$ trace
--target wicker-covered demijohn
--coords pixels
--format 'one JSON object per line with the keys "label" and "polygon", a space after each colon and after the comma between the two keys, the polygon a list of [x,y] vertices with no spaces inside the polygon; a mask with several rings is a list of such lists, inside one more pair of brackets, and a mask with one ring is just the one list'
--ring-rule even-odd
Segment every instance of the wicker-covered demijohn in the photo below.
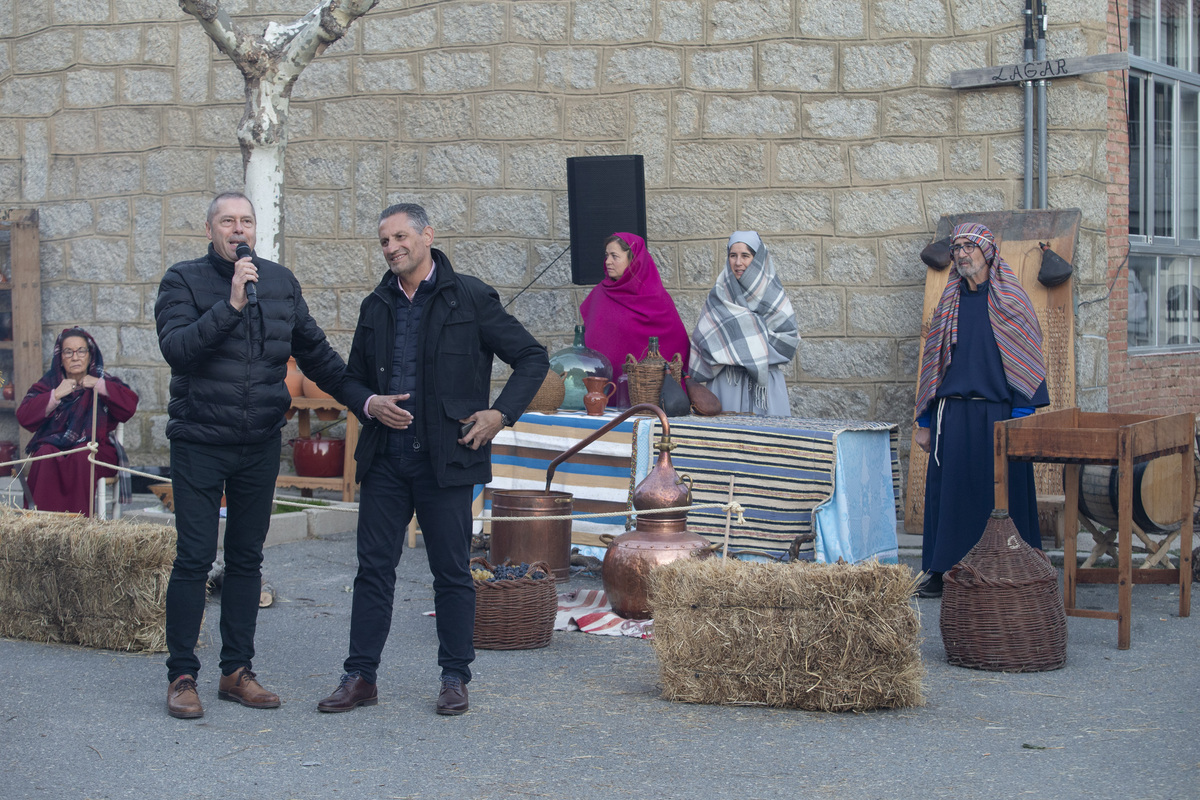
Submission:
{"label": "wicker-covered demijohn", "polygon": [[565,397],[564,377],[550,368],[547,374],[536,394],[527,407],[527,411],[549,414],[556,413],[561,406]]}
{"label": "wicker-covered demijohn", "polygon": [[664,380],[664,363],[668,366],[670,373],[676,381],[681,381],[683,365],[680,354],[678,352],[669,363],[658,353],[657,348],[652,348],[647,357],[638,363],[632,354],[627,355],[624,370],[628,378],[629,395],[631,406],[645,403],[657,405],[661,402],[661,393]]}
{"label": "wicker-covered demijohn", "polygon": [[1057,573],[1044,553],[1029,546],[1021,537],[1006,510],[993,511],[979,543],[945,575],[940,621],[943,642],[949,664],[978,669],[1011,672],[1034,672],[1061,668],[1066,662],[1067,626]]}
{"label": "wicker-covered demijohn", "polygon": [[[496,650],[533,649],[547,646],[551,641],[558,604],[556,582],[548,564],[540,561],[530,565],[529,572],[539,571],[543,576],[536,579],[527,577],[505,580],[475,580],[476,610],[473,642],[475,648]],[[495,567],[482,558],[471,558],[471,567],[493,571]]]}

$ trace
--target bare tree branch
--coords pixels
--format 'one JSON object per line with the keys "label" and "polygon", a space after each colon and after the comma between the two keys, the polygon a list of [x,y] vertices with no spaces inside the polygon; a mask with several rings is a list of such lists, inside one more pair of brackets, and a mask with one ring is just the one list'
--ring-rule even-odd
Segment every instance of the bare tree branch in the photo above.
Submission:
{"label": "bare tree branch", "polygon": [[219,0],[179,0],[179,5],[183,11],[197,18],[208,35],[215,42],[219,49],[237,63],[242,55],[242,50],[245,45],[245,37],[238,29],[236,24],[222,7]]}
{"label": "bare tree branch", "polygon": [[283,161],[287,140],[287,123],[292,87],[305,67],[331,44],[345,36],[353,22],[376,6],[379,0],[321,0],[305,17],[288,24],[269,21],[261,35],[246,34],[221,6],[220,0],[178,0],[181,9],[196,18],[217,46],[241,71],[245,79],[246,108],[236,132],[243,156],[245,190],[259,212],[259,242],[263,255],[276,260],[282,243],[282,185]]}

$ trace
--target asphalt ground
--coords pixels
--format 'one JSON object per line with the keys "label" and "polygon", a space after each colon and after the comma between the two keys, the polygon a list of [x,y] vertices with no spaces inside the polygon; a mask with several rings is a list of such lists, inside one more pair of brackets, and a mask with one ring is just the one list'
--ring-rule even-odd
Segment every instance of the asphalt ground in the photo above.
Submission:
{"label": "asphalt ground", "polygon": [[[438,673],[430,583],[421,544],[401,560],[393,627],[379,677],[380,705],[334,715],[317,713],[316,702],[336,687],[345,654],[355,560],[352,533],[268,547],[264,569],[279,598],[260,613],[255,667],[262,682],[284,698],[279,710],[254,710],[216,699],[219,640],[216,604],[210,603],[198,653],[205,666],[198,679],[205,717],[179,721],[166,715],[164,654],[145,655],[0,639],[0,798],[456,798],[550,797],[577,800],[620,798],[1196,798],[1200,796],[1200,614],[1181,620],[1175,587],[1135,585],[1131,650],[1116,650],[1116,622],[1070,617],[1067,665],[1059,671],[1025,674],[986,673],[947,665],[938,629],[939,600],[917,600],[922,619],[925,707],[863,713],[819,713],[765,708],[691,705],[661,700],[654,652],[649,641],[561,632],[542,650],[478,652],[468,715],[444,718],[434,713]],[[1080,606],[1116,609],[1115,586],[1082,586]],[[575,576],[566,587],[599,586],[599,578]]]}

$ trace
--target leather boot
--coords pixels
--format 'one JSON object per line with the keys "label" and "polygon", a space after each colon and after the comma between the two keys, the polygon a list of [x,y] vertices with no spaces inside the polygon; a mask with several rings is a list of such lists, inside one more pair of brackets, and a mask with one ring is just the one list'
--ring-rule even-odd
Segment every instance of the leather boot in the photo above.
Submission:
{"label": "leather boot", "polygon": [[198,695],[196,682],[193,676],[184,674],[169,684],[167,699],[167,709],[170,716],[182,719],[198,718],[203,716],[203,710]]}
{"label": "leather boot", "polygon": [[233,701],[252,708],[276,708],[280,706],[280,699],[276,694],[267,690],[256,681],[256,674],[247,667],[241,667],[232,674],[221,676],[218,687],[218,697],[223,700]]}

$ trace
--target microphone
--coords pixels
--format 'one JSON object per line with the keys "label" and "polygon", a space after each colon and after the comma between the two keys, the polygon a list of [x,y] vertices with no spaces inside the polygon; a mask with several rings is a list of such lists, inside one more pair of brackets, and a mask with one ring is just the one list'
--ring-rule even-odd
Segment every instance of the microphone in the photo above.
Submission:
{"label": "microphone", "polygon": [[[248,280],[245,284],[245,289],[249,305],[254,306],[258,304],[257,298],[256,283]],[[243,258],[252,256],[252,250],[245,242],[239,242],[236,247],[235,252],[239,260]]]}

